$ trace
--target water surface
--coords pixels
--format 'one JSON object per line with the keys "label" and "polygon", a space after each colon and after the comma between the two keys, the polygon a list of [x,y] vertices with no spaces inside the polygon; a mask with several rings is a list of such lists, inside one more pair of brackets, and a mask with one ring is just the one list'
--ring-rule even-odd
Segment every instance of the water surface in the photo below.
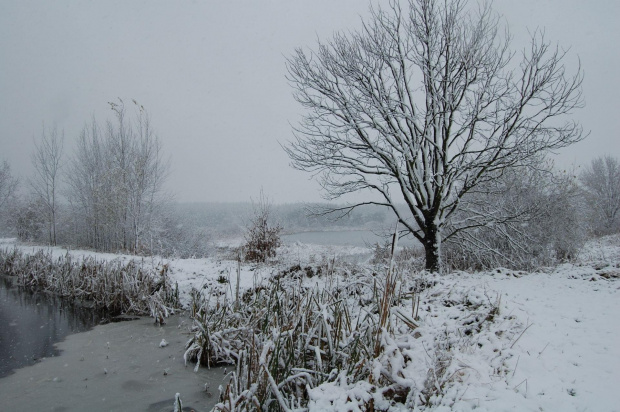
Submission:
{"label": "water surface", "polygon": [[7,277],[1,277],[0,282],[0,377],[6,376],[16,369],[34,364],[42,358],[56,356],[60,353],[53,345],[64,339],[67,335],[88,330],[100,322],[101,316],[93,309],[72,305],[62,299],[43,293],[33,293],[11,285],[11,279]]}
{"label": "water surface", "polygon": [[[282,240],[286,243],[293,243],[298,241],[302,243],[311,244],[341,246],[356,246],[363,247],[368,246],[372,247],[376,243],[383,245],[386,240],[391,239],[391,235],[369,230],[359,230],[345,231],[313,231],[290,234],[282,236]],[[419,244],[411,236],[407,236],[399,240],[399,245],[410,247]]]}

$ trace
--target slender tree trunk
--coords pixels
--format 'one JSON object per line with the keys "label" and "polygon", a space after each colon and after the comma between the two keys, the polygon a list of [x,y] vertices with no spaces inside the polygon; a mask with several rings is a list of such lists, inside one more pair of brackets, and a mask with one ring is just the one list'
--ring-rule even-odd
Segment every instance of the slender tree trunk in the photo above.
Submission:
{"label": "slender tree trunk", "polygon": [[54,241],[53,221],[53,212],[50,210],[48,218],[49,219],[48,226],[49,245],[54,246],[55,246]]}
{"label": "slender tree trunk", "polygon": [[56,212],[57,208],[56,199],[56,180],[55,175],[53,180],[52,195],[52,211],[51,215],[52,235],[52,245],[55,246],[57,245],[56,234]]}
{"label": "slender tree trunk", "polygon": [[53,246],[55,246],[57,245],[56,234],[56,215],[54,210],[52,213],[52,242]]}

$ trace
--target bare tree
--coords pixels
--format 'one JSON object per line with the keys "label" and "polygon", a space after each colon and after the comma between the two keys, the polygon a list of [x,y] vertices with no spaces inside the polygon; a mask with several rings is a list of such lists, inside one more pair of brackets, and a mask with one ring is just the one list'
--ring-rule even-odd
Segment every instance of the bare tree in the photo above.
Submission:
{"label": "bare tree", "polygon": [[16,192],[18,184],[18,179],[12,175],[10,165],[5,159],[0,166],[0,210],[2,210],[10,200]]}
{"label": "bare tree", "polygon": [[[584,137],[581,127],[573,121],[561,121],[562,116],[582,106],[580,68],[571,76],[564,71],[565,53],[547,42],[541,32],[534,32],[529,48],[521,53],[518,62],[510,48],[509,35],[500,36],[499,19],[487,3],[473,9],[464,1],[409,0],[406,10],[395,1],[386,9],[371,9],[371,17],[357,33],[335,35],[328,43],[319,43],[317,52],[307,53],[300,48],[287,62],[289,78],[296,99],[308,112],[295,130],[296,139],[285,148],[295,168],[320,174],[326,198],[331,200],[349,193],[366,190],[379,194],[379,200],[356,203],[332,210],[343,214],[362,204],[375,203],[392,209],[401,224],[419,240],[425,248],[427,270],[439,271],[441,263],[441,242],[462,231],[493,224],[497,216],[483,214],[461,221],[452,219],[464,196],[481,185],[497,178],[507,168],[537,166],[545,152],[572,144]],[[407,206],[406,213],[396,206],[403,201]]]}
{"label": "bare tree", "polygon": [[607,155],[593,160],[589,166],[584,169],[580,175],[580,180],[586,190],[589,202],[591,206],[592,224],[595,234],[600,235],[617,232],[620,228],[620,163],[617,158]]}
{"label": "bare tree", "polygon": [[59,189],[61,178],[61,169],[63,160],[64,132],[59,135],[55,126],[46,133],[44,126],[43,128],[41,139],[38,144],[35,141],[35,151],[32,157],[32,161],[35,171],[35,176],[31,179],[30,184],[35,195],[44,206],[47,218],[49,244],[56,245],[56,228],[57,216],[59,207],[58,203]]}
{"label": "bare tree", "polygon": [[107,213],[110,189],[111,185],[107,168],[106,147],[98,125],[94,119],[83,128],[79,137],[74,154],[69,165],[67,197],[72,207],[74,216],[73,225],[73,238],[78,244],[105,250],[111,249]]}
{"label": "bare tree", "polygon": [[136,253],[143,249],[152,249],[145,242],[145,235],[156,233],[155,222],[155,215],[166,199],[163,187],[169,166],[162,157],[161,146],[151,127],[149,118],[143,107],[134,102],[137,109],[137,117],[135,122],[128,118],[123,102],[119,98],[119,103],[109,103],[115,115],[114,121],[108,121],[103,132],[95,121],[84,128],[80,137],[69,175],[70,200],[78,215],[83,218],[84,230],[75,230],[87,234],[86,244],[92,247],[104,250],[128,250]]}
{"label": "bare tree", "polygon": [[39,242],[50,235],[46,233],[46,225],[49,230],[47,214],[47,207],[37,194],[31,194],[23,198],[17,199],[14,205],[9,211],[11,222],[14,232],[21,241],[30,241]]}
{"label": "bare tree", "polygon": [[7,210],[11,207],[9,207],[14,199],[18,186],[18,179],[12,175],[10,165],[5,159],[0,165],[0,230],[6,222],[6,226],[12,226],[4,219],[8,219],[8,215]]}
{"label": "bare tree", "polygon": [[161,206],[166,203],[166,194],[163,190],[163,185],[168,174],[169,167],[162,157],[161,144],[159,140],[154,134],[148,113],[134,100],[139,109],[133,147],[131,167],[129,173],[129,211],[135,253],[147,233],[153,234],[154,216],[158,213]]}

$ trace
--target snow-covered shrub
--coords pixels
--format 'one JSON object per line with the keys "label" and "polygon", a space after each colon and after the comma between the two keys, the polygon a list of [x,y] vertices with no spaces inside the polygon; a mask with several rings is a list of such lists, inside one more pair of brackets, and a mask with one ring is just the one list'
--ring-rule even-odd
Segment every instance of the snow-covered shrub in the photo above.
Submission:
{"label": "snow-covered shrub", "polygon": [[386,264],[389,260],[391,256],[391,242],[386,240],[382,243],[376,242],[373,246],[373,254],[370,263],[376,265]]}
{"label": "snow-covered shrub", "polygon": [[594,235],[599,236],[611,234],[620,232],[620,162],[617,158],[607,155],[607,156],[596,158],[587,166],[583,169],[579,176],[579,179],[585,190],[584,196],[588,203],[588,218],[591,230]]}
{"label": "snow-covered shrub", "polygon": [[444,261],[449,269],[474,270],[498,267],[507,267],[515,269],[527,269],[554,264],[574,258],[586,239],[586,229],[582,199],[573,174],[564,172],[553,174],[549,172],[514,171],[505,173],[497,179],[463,199],[467,204],[455,215],[454,220],[465,221],[475,221],[478,215],[500,214],[504,219],[494,219],[495,223],[481,225],[447,239],[444,245]]}
{"label": "snow-covered shrub", "polygon": [[[424,267],[424,250],[420,248],[404,246],[397,249],[394,260],[397,265],[405,267],[411,270],[422,270]],[[376,242],[373,247],[373,254],[370,260],[371,264],[379,266],[385,266],[389,264],[391,248],[391,241],[386,241],[382,244]]]}
{"label": "snow-covered shrub", "polygon": [[271,209],[271,205],[266,197],[261,193],[258,203],[253,203],[253,215],[248,225],[243,248],[243,253],[246,261],[257,262],[265,262],[267,259],[275,257],[277,248],[281,245],[280,235],[283,228],[278,224],[273,225],[270,221]]}
{"label": "snow-covered shrub", "polygon": [[14,232],[21,241],[45,241],[45,212],[42,204],[37,200],[33,198],[15,201],[9,213],[11,222],[14,228]]}

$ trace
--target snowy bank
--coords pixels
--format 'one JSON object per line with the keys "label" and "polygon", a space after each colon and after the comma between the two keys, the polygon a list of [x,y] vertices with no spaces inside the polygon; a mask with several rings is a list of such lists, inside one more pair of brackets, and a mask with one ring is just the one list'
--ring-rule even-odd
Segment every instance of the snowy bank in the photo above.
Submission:
{"label": "snowy bank", "polygon": [[[481,273],[419,274],[400,268],[400,296],[390,313],[389,333],[381,336],[381,350],[377,357],[368,356],[367,370],[356,379],[345,373],[330,374],[319,384],[308,388],[296,405],[313,410],[360,410],[372,406],[379,410],[531,410],[618,410],[615,387],[620,380],[620,324],[616,318],[620,310],[620,236],[590,241],[575,262],[530,273],[501,269]],[[367,264],[367,250],[295,244],[282,249],[277,262],[267,265],[249,265],[219,256],[203,259],[140,259],[145,264],[168,264],[172,284],[178,284],[181,303],[187,308],[192,304],[196,289],[208,295],[212,305],[234,305],[237,294],[237,276],[239,280],[239,296],[247,295],[250,301],[278,278],[286,293],[306,293],[330,291],[324,302],[327,311],[335,302],[346,302],[351,316],[378,315],[371,296],[385,287],[385,268]],[[99,259],[131,259],[136,257],[103,254],[86,251],[69,251],[74,257],[95,256]],[[327,326],[333,328],[333,311],[324,316]],[[281,330],[268,341],[275,345],[285,330]],[[0,247],[15,247],[14,241],[1,240]],[[33,251],[40,247],[17,245],[22,250]],[[53,254],[67,254],[65,249],[51,248]],[[266,360],[271,356],[269,347],[264,354]],[[341,299],[331,299],[339,292]]]}

